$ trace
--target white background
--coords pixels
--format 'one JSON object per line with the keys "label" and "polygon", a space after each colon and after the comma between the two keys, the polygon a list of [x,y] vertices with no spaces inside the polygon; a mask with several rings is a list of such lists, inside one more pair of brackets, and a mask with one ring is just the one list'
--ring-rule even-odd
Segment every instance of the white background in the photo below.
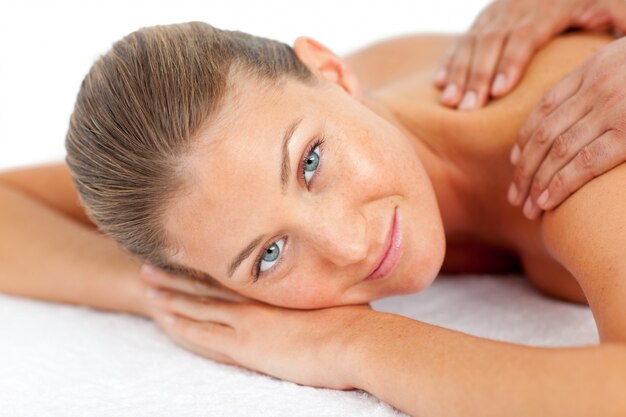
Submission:
{"label": "white background", "polygon": [[16,167],[62,160],[64,156],[64,139],[69,119],[80,84],[95,59],[109,49],[113,42],[143,26],[201,20],[223,29],[239,30],[279,40],[291,44],[300,34],[315,38],[340,55],[385,37],[418,32],[461,32],[466,30],[481,9],[487,4],[487,0],[429,0],[367,1],[318,0],[305,2],[282,0],[253,1],[249,0],[195,1],[189,0],[111,1],[36,1],[0,0],[0,170]]}

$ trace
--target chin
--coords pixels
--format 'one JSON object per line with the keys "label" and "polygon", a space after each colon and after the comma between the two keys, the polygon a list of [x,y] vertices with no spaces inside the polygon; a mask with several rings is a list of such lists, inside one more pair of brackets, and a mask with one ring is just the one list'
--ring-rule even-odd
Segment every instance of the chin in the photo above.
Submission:
{"label": "chin", "polygon": [[400,294],[410,294],[417,293],[429,287],[438,275],[439,269],[433,273],[428,275],[418,276],[408,276],[403,280],[407,283],[402,287]]}
{"label": "chin", "polygon": [[395,295],[400,295],[416,293],[428,288],[440,273],[443,264],[445,253],[445,236],[442,230],[434,232],[427,246],[421,246],[420,255],[405,254],[405,267],[395,272],[399,275],[390,278],[387,288],[382,288],[380,292],[387,293],[382,296]]}
{"label": "chin", "polygon": [[385,283],[376,289],[374,296],[366,302],[370,302],[379,299],[391,296],[412,294],[417,293],[429,287],[439,274],[442,262],[435,262],[420,269],[418,274],[416,269],[409,268],[409,271],[397,271],[397,275],[389,277]]}

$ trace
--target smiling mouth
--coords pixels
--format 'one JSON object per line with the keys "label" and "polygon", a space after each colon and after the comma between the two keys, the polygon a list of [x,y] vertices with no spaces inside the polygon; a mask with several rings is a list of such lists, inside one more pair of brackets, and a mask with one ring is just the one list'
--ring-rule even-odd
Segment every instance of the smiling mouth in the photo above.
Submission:
{"label": "smiling mouth", "polygon": [[402,234],[397,212],[398,207],[396,206],[392,223],[386,242],[384,253],[381,256],[374,269],[363,281],[369,281],[382,279],[388,277],[398,263],[401,254],[402,238]]}

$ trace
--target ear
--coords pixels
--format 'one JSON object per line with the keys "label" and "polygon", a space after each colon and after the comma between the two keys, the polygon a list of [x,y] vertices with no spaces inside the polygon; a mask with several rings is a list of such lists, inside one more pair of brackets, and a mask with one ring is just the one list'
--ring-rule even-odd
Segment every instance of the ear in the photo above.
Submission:
{"label": "ear", "polygon": [[344,61],[342,60],[326,47],[317,41],[309,37],[301,36],[294,41],[293,49],[299,59],[317,76],[322,79],[336,84],[343,88],[346,92],[359,100],[363,97],[361,86],[356,76]]}

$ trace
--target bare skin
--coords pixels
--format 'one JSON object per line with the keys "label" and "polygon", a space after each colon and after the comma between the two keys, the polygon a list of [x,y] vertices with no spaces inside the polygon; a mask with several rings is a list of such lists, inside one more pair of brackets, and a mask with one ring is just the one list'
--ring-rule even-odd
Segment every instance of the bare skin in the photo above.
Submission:
{"label": "bare skin", "polygon": [[[151,305],[163,314],[152,315],[172,338],[182,345],[205,356],[246,367],[300,383],[341,389],[362,388],[411,415],[502,415],[504,409],[510,415],[589,415],[592,409],[600,415],[619,415],[626,407],[621,395],[626,387],[626,316],[624,283],[624,202],[618,192],[626,180],[624,164],[591,181],[555,210],[531,221],[507,203],[506,194],[513,171],[507,156],[522,123],[543,92],[608,40],[601,36],[573,35],[555,40],[536,57],[516,91],[478,111],[461,114],[438,106],[438,92],[431,84],[440,52],[452,39],[444,37],[409,37],[384,43],[346,58],[354,76],[329,55],[310,55],[302,40],[295,48],[319,74],[328,63],[333,64],[323,76],[357,99],[360,86],[365,106],[397,128],[414,147],[432,184],[440,214],[427,202],[414,208],[434,223],[439,218],[446,232],[447,253],[441,260],[445,271],[516,271],[518,257],[529,278],[546,294],[578,302],[588,302],[596,319],[602,345],[577,348],[541,349],[491,341],[354,305],[308,310],[292,310],[254,302],[235,303],[195,298],[191,287],[183,288],[184,277],[158,278],[162,296],[153,298]],[[45,171],[5,174],[0,192],[23,185],[52,206],[81,218],[73,204],[52,199],[49,189],[35,187],[27,179],[41,178]],[[351,247],[342,247],[333,262],[361,261],[364,250],[352,236]],[[360,296],[375,297],[402,280],[399,276],[368,287]],[[244,285],[242,294],[267,299],[273,294]],[[16,280],[7,284],[14,292],[29,296]],[[414,288],[428,284],[433,271],[427,271]],[[442,248],[435,244],[429,255],[443,255]],[[138,273],[138,264],[128,260],[129,272]],[[503,252],[511,255],[505,263],[496,258]],[[2,202],[18,201],[5,192]],[[33,257],[54,256],[43,252],[27,254]],[[369,152],[374,152],[385,143],[373,143]],[[174,322],[165,321],[165,312],[176,317]],[[420,190],[426,192],[425,179],[420,177]],[[14,232],[18,227],[8,223],[1,225]],[[288,302],[287,292],[276,303]],[[201,257],[186,257],[198,265]],[[313,244],[321,237],[307,236]],[[317,251],[330,256],[320,244]],[[339,90],[331,85],[334,98]],[[57,173],[65,167],[50,168]],[[468,261],[467,251],[475,252]]]}
{"label": "bare skin", "polygon": [[484,8],[476,19],[471,28],[450,50],[437,74],[435,81],[439,88],[455,85],[442,95],[442,104],[465,110],[483,106],[492,96],[498,98],[503,96],[516,86],[535,51],[539,49],[551,39],[571,27],[589,30],[626,29],[626,6],[621,0],[527,0],[523,1],[509,0],[495,0]]}
{"label": "bare skin", "polygon": [[[474,205],[471,220],[476,226],[471,233],[446,233],[447,248],[442,273],[475,272],[495,273],[518,272],[523,268],[527,276],[539,290],[550,296],[579,303],[588,303],[574,277],[551,256],[541,241],[540,222],[527,220],[506,203],[507,182],[514,174],[512,166],[507,162],[509,150],[526,115],[545,89],[562,77],[581,60],[611,39],[607,36],[589,36],[571,35],[554,42],[552,46],[539,54],[517,90],[481,110],[467,114],[450,111],[438,105],[438,93],[431,82],[441,51],[452,44],[456,38],[445,36],[409,36],[385,41],[352,54],[344,59],[358,78],[371,105],[404,128],[405,133],[436,148],[453,149],[463,156],[464,171],[472,185]],[[69,172],[64,164],[8,171],[0,175],[0,181],[20,190],[91,229],[95,228],[78,202]],[[568,54],[569,63],[560,58]],[[482,169],[489,162],[489,171]],[[130,262],[134,270],[137,262]],[[416,57],[407,61],[406,56]],[[560,65],[552,65],[557,59]]]}
{"label": "bare skin", "polygon": [[[506,200],[510,179],[515,175],[514,168],[508,161],[511,146],[517,138],[519,129],[545,89],[562,78],[585,57],[613,39],[609,36],[589,36],[571,35],[559,39],[537,55],[517,89],[507,96],[470,115],[450,111],[437,105],[438,91],[429,84],[441,50],[450,46],[454,39],[445,37],[419,38],[396,41],[396,52],[391,46],[383,55],[378,51],[354,55],[347,60],[364,84],[374,87],[374,94],[386,103],[413,134],[421,134],[420,138],[434,148],[453,149],[462,157],[457,162],[467,167],[464,171],[471,179],[472,193],[478,193],[479,197],[473,196],[476,204],[471,221],[478,226],[471,236],[446,235],[447,251],[442,272],[515,272],[520,261],[527,276],[539,290],[550,296],[583,304],[587,302],[575,278],[549,254],[541,239],[541,222],[528,220]],[[376,63],[395,62],[402,56],[416,56],[408,68],[392,65],[400,74],[389,74],[389,66],[381,65],[378,69]],[[560,54],[565,54],[569,57],[565,62],[554,52],[558,48]],[[373,69],[366,67],[369,58]]]}
{"label": "bare skin", "polygon": [[[515,176],[508,194],[510,203],[520,207],[526,217],[534,219],[544,210],[554,208],[589,180],[626,161],[626,144],[622,118],[626,104],[622,93],[625,79],[621,71],[610,71],[623,66],[626,42],[622,39],[609,44],[591,56],[561,81],[548,90],[535,107],[525,124],[511,152],[511,162],[520,167],[520,174]],[[442,104],[464,110],[482,107],[492,97],[501,98],[516,87],[535,52],[567,28],[573,27],[588,30],[613,30],[618,37],[626,31],[626,3],[621,0],[495,0],[485,7],[476,19],[470,30],[453,45],[435,78],[434,83],[444,91],[441,97]]]}

